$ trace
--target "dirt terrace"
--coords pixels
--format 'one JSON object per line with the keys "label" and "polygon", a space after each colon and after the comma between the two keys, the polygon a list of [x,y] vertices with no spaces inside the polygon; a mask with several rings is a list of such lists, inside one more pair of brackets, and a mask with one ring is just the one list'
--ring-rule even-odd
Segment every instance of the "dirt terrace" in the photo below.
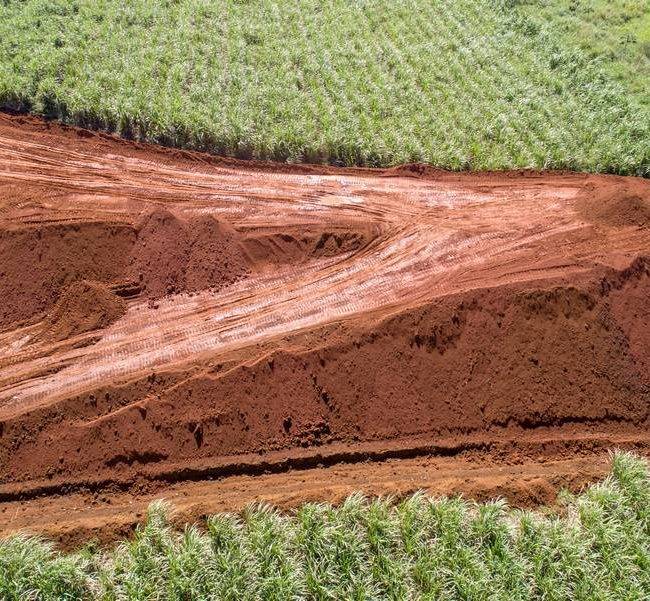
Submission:
{"label": "dirt terrace", "polygon": [[[71,531],[63,515],[48,524],[44,506],[89,503],[103,527],[134,522],[132,502],[186,487],[185,493],[207,485],[218,499],[237,498],[232,507],[259,497],[282,503],[281,491],[301,473],[307,482],[321,482],[328,469],[344,491],[353,486],[361,468],[373,493],[426,488],[479,495],[500,490],[515,502],[529,503],[528,486],[496,486],[506,466],[523,465],[508,481],[543,473],[549,487],[576,486],[602,473],[604,450],[616,446],[647,451],[650,432],[650,182],[632,178],[554,173],[450,174],[415,165],[386,170],[361,170],[239,162],[122,141],[109,136],[8,115],[0,116],[0,446],[0,527]],[[481,484],[440,485],[428,470],[432,461],[458,462],[459,470],[479,469]],[[319,496],[313,486],[289,486],[292,502]],[[261,480],[237,496],[228,487],[251,475]],[[112,507],[110,512],[94,510],[103,503]]]}

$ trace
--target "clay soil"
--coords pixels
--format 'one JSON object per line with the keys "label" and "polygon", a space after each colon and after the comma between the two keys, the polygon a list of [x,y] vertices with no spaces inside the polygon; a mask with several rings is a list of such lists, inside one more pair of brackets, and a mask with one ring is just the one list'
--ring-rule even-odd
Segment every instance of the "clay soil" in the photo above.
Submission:
{"label": "clay soil", "polygon": [[240,162],[150,146],[24,117],[0,115],[0,534],[24,528],[48,533],[71,547],[94,535],[106,542],[129,531],[151,499],[165,495],[176,504],[180,521],[264,499],[285,507],[316,499],[338,500],[352,490],[402,495],[418,489],[483,498],[505,496],[517,506],[552,502],[559,487],[576,489],[605,473],[607,450],[616,447],[648,453],[650,442],[650,182],[633,178],[566,173],[445,173],[414,164],[384,171]]}

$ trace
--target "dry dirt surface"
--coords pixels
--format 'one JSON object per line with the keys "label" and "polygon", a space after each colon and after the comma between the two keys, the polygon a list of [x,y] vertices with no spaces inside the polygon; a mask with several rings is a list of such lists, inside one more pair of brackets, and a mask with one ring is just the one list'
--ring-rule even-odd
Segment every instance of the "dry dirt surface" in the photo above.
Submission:
{"label": "dry dirt surface", "polygon": [[131,527],[151,497],[170,495],[187,515],[236,507],[258,498],[289,506],[307,499],[337,499],[350,490],[402,494],[419,489],[476,496],[503,495],[521,505],[549,502],[560,485],[575,488],[603,474],[607,448],[619,447],[648,452],[650,440],[650,181],[631,178],[565,173],[445,173],[414,164],[382,171],[242,162],[165,149],[18,116],[0,115],[0,533],[26,527],[75,542],[87,535],[111,536]]}

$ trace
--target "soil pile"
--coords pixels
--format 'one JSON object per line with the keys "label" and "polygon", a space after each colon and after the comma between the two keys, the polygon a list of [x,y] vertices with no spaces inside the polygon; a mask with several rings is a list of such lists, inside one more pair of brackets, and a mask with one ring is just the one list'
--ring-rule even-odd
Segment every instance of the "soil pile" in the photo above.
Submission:
{"label": "soil pile", "polygon": [[189,220],[189,251],[187,265],[185,273],[185,290],[190,291],[195,291],[207,288],[219,290],[247,276],[250,271],[247,259],[240,243],[239,236],[227,223],[218,221],[209,215]]}
{"label": "soil pile", "polygon": [[126,304],[123,299],[114,294],[104,285],[98,282],[82,280],[68,286],[45,320],[45,329],[42,336],[53,341],[64,340],[73,336],[104,328],[116,321],[126,312]]}
{"label": "soil pile", "polygon": [[186,222],[159,208],[149,213],[139,226],[98,221],[17,226],[0,230],[0,330],[13,324],[37,320],[51,309],[70,284],[82,280],[88,280],[109,286],[124,285],[139,278],[140,286],[148,297],[158,298],[167,294],[211,288],[219,290],[249,274],[249,265],[237,233],[230,226],[211,217],[198,217]]}
{"label": "soil pile", "polygon": [[614,227],[622,227],[629,226],[646,227],[650,226],[650,185],[643,181],[628,181],[624,183],[607,186],[594,187],[584,195],[577,204],[577,208],[586,219],[597,224]]}
{"label": "soil pile", "polygon": [[35,319],[52,308],[67,286],[78,280],[86,279],[110,284],[123,278],[127,265],[128,255],[136,237],[130,225],[89,221],[79,223],[43,224],[36,226],[27,225],[6,229],[0,228],[0,322],[0,329],[12,323]]}
{"label": "soil pile", "polygon": [[210,216],[198,217],[185,222],[165,209],[155,209],[144,217],[137,229],[137,238],[131,256],[132,272],[140,284],[145,295],[151,298],[158,298],[170,294],[196,291],[209,288],[219,290],[246,276],[249,272],[247,260],[237,234],[233,229]]}

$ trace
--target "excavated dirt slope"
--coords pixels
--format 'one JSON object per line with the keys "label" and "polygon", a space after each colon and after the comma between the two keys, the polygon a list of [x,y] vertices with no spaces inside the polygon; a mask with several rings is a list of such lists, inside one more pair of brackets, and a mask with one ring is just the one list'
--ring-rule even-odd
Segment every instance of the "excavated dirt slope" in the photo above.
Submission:
{"label": "excavated dirt slope", "polygon": [[[370,492],[410,491],[425,486],[435,491],[503,494],[522,504],[551,499],[548,492],[564,484],[573,488],[602,473],[603,453],[612,446],[648,451],[650,438],[650,182],[628,178],[579,174],[521,173],[449,174],[416,165],[381,171],[246,163],[157,148],[26,118],[0,117],[0,532],[25,527],[74,535],[130,525],[137,514],[130,503],[167,492],[198,497],[206,508],[236,507],[256,497],[292,504],[304,499],[336,497],[360,480]],[[326,474],[337,483],[314,490]],[[83,523],[75,512],[85,505]]]}

